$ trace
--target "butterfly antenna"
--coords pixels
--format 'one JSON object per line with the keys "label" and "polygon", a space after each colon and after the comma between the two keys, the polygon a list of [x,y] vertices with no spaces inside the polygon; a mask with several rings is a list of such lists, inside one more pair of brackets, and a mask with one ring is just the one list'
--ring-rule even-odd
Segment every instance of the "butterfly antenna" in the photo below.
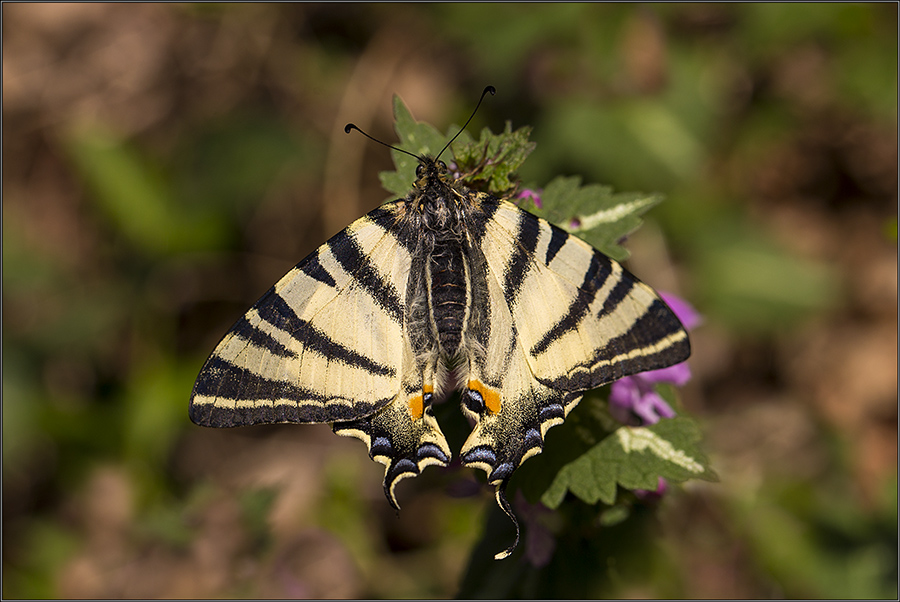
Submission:
{"label": "butterfly antenna", "polygon": [[476,113],[485,96],[489,93],[492,95],[496,94],[496,89],[492,86],[486,86],[483,91],[481,96],[474,110],[464,125],[457,133],[445,146],[436,157],[436,160],[466,128]]}
{"label": "butterfly antenna", "polygon": [[421,162],[422,158],[415,154],[392,145],[386,143],[371,136],[352,123],[348,123],[344,129],[345,133],[349,133],[353,130],[355,130],[371,140],[377,143],[392,149],[411,156]]}

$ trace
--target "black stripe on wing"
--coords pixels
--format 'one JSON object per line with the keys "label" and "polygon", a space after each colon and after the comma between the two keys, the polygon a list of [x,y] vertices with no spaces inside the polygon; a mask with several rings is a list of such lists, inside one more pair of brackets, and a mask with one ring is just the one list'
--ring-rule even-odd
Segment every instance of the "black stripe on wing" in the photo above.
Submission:
{"label": "black stripe on wing", "polygon": [[530,261],[534,255],[541,229],[540,219],[524,211],[520,210],[517,214],[519,220],[513,247],[513,253],[508,261],[504,271],[503,291],[508,304],[513,307],[530,268]]}
{"label": "black stripe on wing", "polygon": [[[606,383],[628,375],[667,367],[686,360],[690,355],[690,343],[683,326],[675,315],[662,300],[656,299],[645,313],[633,323],[627,332],[609,341],[603,352],[595,355],[595,362],[601,362],[607,358],[626,354],[630,351],[640,349],[645,351],[601,370],[594,376]],[[669,337],[683,332],[683,337],[655,351],[654,347]]]}
{"label": "black stripe on wing", "polygon": [[333,288],[337,286],[335,281],[330,273],[322,265],[319,260],[319,251],[312,254],[297,264],[296,268],[305,274],[321,283]]}
{"label": "black stripe on wing", "polygon": [[[266,423],[289,422],[314,423],[357,419],[375,411],[390,400],[379,400],[368,402],[328,398],[313,390],[295,385],[284,380],[272,380],[235,365],[217,356],[212,356],[207,360],[194,387],[189,413],[191,420],[200,426],[227,427]],[[196,403],[195,398],[215,399],[215,403]],[[284,400],[295,403],[274,403],[280,400]]]}
{"label": "black stripe on wing", "polygon": [[417,232],[412,232],[410,228],[405,228],[401,227],[401,220],[398,214],[399,209],[406,202],[402,200],[385,204],[375,209],[367,214],[366,218],[380,227],[395,238],[407,251],[411,255],[415,255],[420,242],[420,237]]}
{"label": "black stripe on wing", "polygon": [[551,224],[548,224],[552,232],[545,258],[545,264],[549,265],[563,246],[570,236],[567,232],[560,228]]}
{"label": "black stripe on wing", "polygon": [[596,351],[591,359],[570,371],[568,375],[552,380],[540,380],[543,384],[552,389],[571,391],[584,391],[598,387],[624,377],[642,372],[664,368],[686,360],[690,355],[690,345],[688,336],[679,320],[661,300],[655,300],[646,313],[633,323],[625,333],[609,341],[607,345]]}
{"label": "black stripe on wing", "polygon": [[[272,289],[257,305],[256,309],[261,318],[276,328],[285,332],[308,349],[349,366],[362,368],[374,374],[385,376],[395,376],[395,370],[371,359],[336,341],[307,321],[298,317],[291,307],[279,294]],[[266,349],[276,354],[276,348],[266,347]],[[283,348],[279,342],[273,340],[276,345]]]}
{"label": "black stripe on wing", "polygon": [[[390,317],[394,321],[401,325],[403,321],[403,305],[397,290],[391,282],[386,280],[370,260],[353,236],[345,229],[330,239],[326,244],[330,249],[335,258],[345,271],[365,290],[371,295],[376,302]],[[395,240],[401,240],[392,233],[385,231],[385,236],[394,236]]]}
{"label": "black stripe on wing", "polygon": [[296,358],[298,354],[288,349],[284,345],[269,334],[261,330],[249,322],[246,313],[233,327],[231,332],[238,337],[251,343],[253,346],[263,348],[273,355],[284,358]]}
{"label": "black stripe on wing", "polygon": [[612,265],[609,259],[595,252],[585,273],[583,281],[578,290],[577,296],[571,303],[566,313],[532,348],[530,353],[535,356],[545,352],[552,343],[571,331],[577,329],[582,320],[588,313],[591,305],[595,300],[597,293],[611,273]]}
{"label": "black stripe on wing", "polygon": [[637,281],[631,274],[624,270],[622,270],[618,281],[603,301],[603,305],[595,316],[599,319],[614,312],[620,304],[628,298],[630,294],[636,286]]}

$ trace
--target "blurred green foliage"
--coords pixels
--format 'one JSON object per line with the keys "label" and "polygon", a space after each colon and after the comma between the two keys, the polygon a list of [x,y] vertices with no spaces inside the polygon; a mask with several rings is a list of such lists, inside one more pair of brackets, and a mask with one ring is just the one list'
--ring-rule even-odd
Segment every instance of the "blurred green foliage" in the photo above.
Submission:
{"label": "blurred green foliage", "polygon": [[[776,347],[811,325],[866,317],[847,266],[789,244],[777,221],[788,208],[834,223],[841,239],[855,216],[875,216],[871,237],[896,246],[897,12],[893,4],[475,4],[418,5],[133,5],[74,12],[52,20],[35,5],[4,5],[4,34],[3,378],[4,596],[13,598],[307,595],[507,597],[897,597],[896,477],[887,477],[874,498],[859,494],[861,430],[815,419],[819,471],[813,479],[721,470],[721,485],[667,494],[660,507],[635,501],[627,517],[602,515],[580,501],[566,506],[568,515],[537,516],[525,527],[555,533],[554,521],[592,525],[539,568],[529,564],[524,552],[501,564],[490,559],[511,526],[486,497],[434,495],[411,509],[423,533],[390,534],[408,523],[380,517],[377,468],[355,447],[360,463],[328,468],[313,520],[350,550],[347,566],[327,557],[347,589],[296,589],[284,576],[287,544],[272,523],[280,489],[246,483],[233,501],[230,471],[210,472],[216,458],[265,440],[261,433],[206,440],[187,419],[187,401],[196,372],[219,336],[273,281],[334,232],[322,231],[322,214],[335,199],[318,204],[334,138],[345,93],[368,104],[359,77],[442,91],[439,100],[420,92],[449,122],[461,123],[484,84],[497,86],[469,129],[532,126],[537,147],[519,173],[527,183],[571,175],[618,190],[660,191],[669,199],[646,214],[675,263],[685,292],[726,344],[743,350]],[[775,385],[792,404],[816,393],[793,386],[787,366],[765,373],[721,374],[699,383],[712,427],[740,394]],[[227,531],[244,534],[243,544],[211,545],[223,560],[198,566],[202,545]],[[359,177],[372,204],[379,198],[374,158]],[[463,477],[422,475],[419,487],[458,487]],[[725,558],[733,559],[724,582],[698,577]],[[389,132],[390,106],[376,107],[376,131]],[[237,502],[234,522],[216,521],[229,501]],[[108,493],[107,469],[129,495]],[[214,452],[199,453],[211,441],[228,441]],[[407,70],[381,67],[400,56]],[[134,35],[140,52],[114,33]],[[203,581],[219,567],[227,579]],[[33,56],[50,57],[37,70]]]}

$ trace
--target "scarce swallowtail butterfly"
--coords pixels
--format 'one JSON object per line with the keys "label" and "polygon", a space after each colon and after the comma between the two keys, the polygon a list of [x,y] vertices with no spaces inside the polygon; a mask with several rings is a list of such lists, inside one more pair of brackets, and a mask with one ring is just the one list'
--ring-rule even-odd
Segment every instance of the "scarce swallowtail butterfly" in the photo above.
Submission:
{"label": "scarce swallowtail butterfly", "polygon": [[499,505],[517,526],[515,543],[494,558],[506,558],[518,545],[518,524],[504,492],[511,475],[526,459],[541,452],[548,429],[563,422],[585,392],[628,375],[674,365],[690,356],[689,336],[677,318],[656,293],[615,262],[580,239],[505,200],[471,189],[450,175],[439,155],[418,157],[417,177],[408,196],[382,205],[348,226],[289,271],[232,327],[205,362],[192,391],[189,414],[192,421],[206,427],[231,427],[268,423],[332,423],[334,432],[364,440],[372,459],[385,465],[384,490],[390,505],[399,509],[394,490],[401,479],[418,475],[428,465],[448,466],[453,454],[433,414],[432,403],[454,389],[460,391],[462,411],[475,425],[459,452],[462,464],[485,471]]}

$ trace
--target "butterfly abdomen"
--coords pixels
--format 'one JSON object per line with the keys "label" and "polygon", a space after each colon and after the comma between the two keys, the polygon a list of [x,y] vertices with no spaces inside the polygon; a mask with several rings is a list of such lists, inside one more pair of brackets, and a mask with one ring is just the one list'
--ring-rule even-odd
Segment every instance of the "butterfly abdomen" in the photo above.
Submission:
{"label": "butterfly abdomen", "polygon": [[428,264],[429,277],[429,291],[432,322],[434,326],[442,356],[450,358],[455,357],[459,352],[468,304],[468,292],[467,271],[459,240],[437,240]]}

